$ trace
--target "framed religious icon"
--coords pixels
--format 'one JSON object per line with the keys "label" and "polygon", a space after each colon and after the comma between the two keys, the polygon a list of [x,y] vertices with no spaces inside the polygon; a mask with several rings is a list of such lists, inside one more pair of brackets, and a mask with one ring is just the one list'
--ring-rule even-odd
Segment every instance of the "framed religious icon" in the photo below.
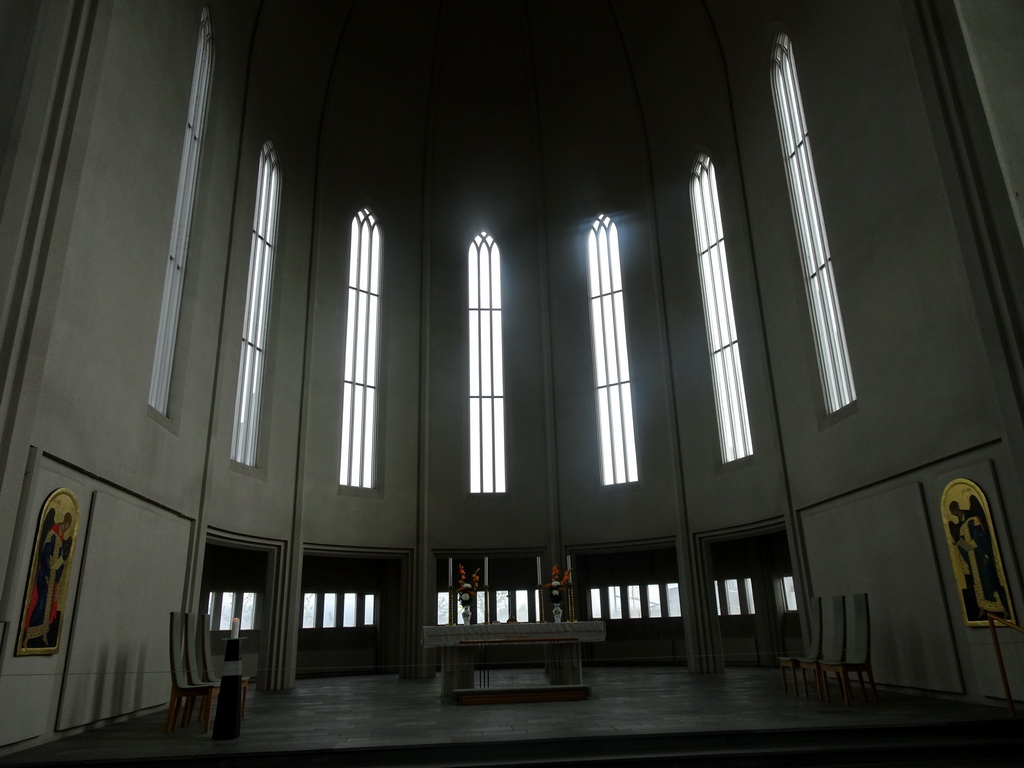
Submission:
{"label": "framed religious icon", "polygon": [[959,478],[950,482],[943,491],[941,509],[944,531],[960,598],[964,621],[967,626],[988,626],[988,612],[1013,622],[1014,616],[996,534],[987,500],[979,485],[967,479]]}
{"label": "framed religious icon", "polygon": [[70,490],[61,488],[50,494],[42,508],[34,545],[15,655],[33,655],[56,654],[59,649],[63,616],[71,573],[79,520],[79,510],[76,498]]}

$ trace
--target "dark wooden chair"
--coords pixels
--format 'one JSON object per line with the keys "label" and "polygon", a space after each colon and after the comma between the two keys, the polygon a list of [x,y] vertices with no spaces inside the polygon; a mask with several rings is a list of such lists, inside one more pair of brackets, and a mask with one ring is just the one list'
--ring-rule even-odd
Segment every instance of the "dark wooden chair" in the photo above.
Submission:
{"label": "dark wooden chair", "polygon": [[857,593],[852,596],[852,610],[851,633],[845,657],[839,660],[823,659],[819,665],[825,686],[826,701],[828,699],[828,673],[835,673],[845,703],[849,704],[852,698],[852,691],[849,676],[849,672],[856,672],[865,701],[868,701],[863,675],[866,671],[870,683],[875,703],[880,702],[870,662],[870,627],[868,597],[867,593]]}
{"label": "dark wooden chair", "polygon": [[180,712],[182,727],[192,721],[196,700],[200,699],[200,716],[204,723],[204,730],[209,730],[214,687],[206,684],[194,684],[189,681],[186,669],[183,618],[183,614],[179,612],[170,612],[169,639],[171,681],[171,692],[165,724],[165,732],[169,733],[174,730]]}
{"label": "dark wooden chair", "polygon": [[[819,659],[821,652],[821,596],[815,596],[810,599],[808,606],[808,611],[810,627],[810,637],[803,656],[778,656],[778,662],[782,676],[784,691],[788,693],[787,678],[787,669],[790,670],[795,694],[799,693],[797,682],[797,671],[800,667],[800,661],[807,659]],[[806,696],[806,679],[804,683]]]}
{"label": "dark wooden chair", "polygon": [[829,601],[829,618],[828,625],[831,630],[827,637],[827,643],[823,641],[821,655],[815,659],[800,659],[799,666],[803,677],[805,696],[808,692],[806,677],[807,670],[811,670],[814,675],[817,691],[820,699],[828,700],[827,680],[823,677],[821,663],[825,660],[841,660],[845,658],[845,646],[846,640],[845,623],[845,596],[833,596]]}

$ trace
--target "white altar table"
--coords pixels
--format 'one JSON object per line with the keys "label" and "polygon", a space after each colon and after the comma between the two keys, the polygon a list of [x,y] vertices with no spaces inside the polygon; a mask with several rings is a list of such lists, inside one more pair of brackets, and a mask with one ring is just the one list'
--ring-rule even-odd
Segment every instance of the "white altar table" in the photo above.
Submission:
{"label": "white altar table", "polygon": [[551,686],[582,686],[581,642],[599,642],[605,640],[605,623],[601,621],[486,624],[426,626],[422,628],[422,642],[425,647],[436,647],[441,649],[443,693],[446,697],[457,690],[473,689],[474,685],[474,667],[480,648],[492,645],[544,644],[546,666]]}

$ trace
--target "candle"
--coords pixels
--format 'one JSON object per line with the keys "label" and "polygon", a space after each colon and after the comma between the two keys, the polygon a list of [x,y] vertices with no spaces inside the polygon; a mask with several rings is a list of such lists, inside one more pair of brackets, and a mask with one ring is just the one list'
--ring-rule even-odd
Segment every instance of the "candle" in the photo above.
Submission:
{"label": "candle", "polygon": [[571,556],[567,554],[566,559],[566,571],[569,575],[567,581],[571,583],[571,567],[572,569],[571,562]]}
{"label": "candle", "polygon": [[231,626],[231,638],[236,640],[239,636],[240,618],[233,618]]}
{"label": "candle", "polygon": [[453,562],[451,556],[448,559],[448,586],[450,589],[453,585]]}
{"label": "candle", "polygon": [[483,577],[484,586],[489,586],[489,565],[488,558],[486,555],[484,558],[484,579]]}
{"label": "candle", "polygon": [[537,585],[539,585],[542,583],[541,568],[541,558],[539,555],[536,559]]}

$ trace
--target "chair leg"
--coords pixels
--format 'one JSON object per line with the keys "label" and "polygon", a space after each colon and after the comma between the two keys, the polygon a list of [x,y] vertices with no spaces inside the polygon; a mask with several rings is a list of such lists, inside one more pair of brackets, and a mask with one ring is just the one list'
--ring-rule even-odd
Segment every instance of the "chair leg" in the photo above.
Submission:
{"label": "chair leg", "polygon": [[839,678],[840,685],[844,700],[844,704],[849,705],[852,698],[852,691],[848,674],[845,668],[841,668],[837,673],[837,677]]}
{"label": "chair leg", "polygon": [[782,677],[782,681],[784,693],[788,693],[787,685],[786,672],[786,668],[784,665],[780,665],[780,670]]}
{"label": "chair leg", "polygon": [[201,715],[204,727],[204,733],[209,731],[210,727],[212,709],[213,695],[213,690],[211,689],[203,695],[203,699]]}
{"label": "chair leg", "polygon": [[863,698],[867,702],[868,700],[864,680],[863,673],[863,669],[857,669],[857,675]]}
{"label": "chair leg", "polygon": [[186,703],[182,715],[182,719],[181,726],[183,727],[191,724],[194,716],[195,696],[189,694],[186,698]]}
{"label": "chair leg", "polygon": [[880,701],[870,664],[866,669],[873,694],[875,703],[877,704],[881,702]]}
{"label": "chair leg", "polygon": [[175,722],[177,718],[178,710],[180,702],[180,698],[175,691],[172,690],[171,697],[168,703],[168,712],[165,721],[165,733],[171,733],[175,728]]}

